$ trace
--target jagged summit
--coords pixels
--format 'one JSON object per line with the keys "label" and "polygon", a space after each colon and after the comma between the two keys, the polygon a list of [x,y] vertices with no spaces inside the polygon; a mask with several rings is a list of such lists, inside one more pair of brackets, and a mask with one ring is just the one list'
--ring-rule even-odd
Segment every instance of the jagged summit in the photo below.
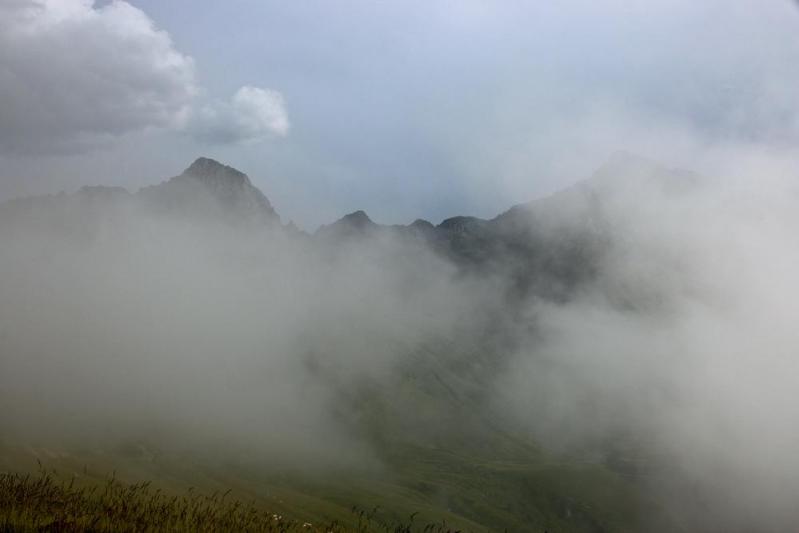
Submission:
{"label": "jagged summit", "polygon": [[250,184],[248,176],[242,172],[230,166],[221,163],[213,159],[204,157],[199,157],[185,170],[182,175],[191,176],[202,181],[210,182],[221,181],[230,181],[241,185]]}
{"label": "jagged summit", "polygon": [[149,203],[159,208],[171,211],[194,211],[198,214],[210,209],[228,218],[251,222],[278,224],[280,219],[268,199],[257,187],[253,186],[248,176],[244,173],[236,169],[209,158],[199,157],[183,173],[160,184],[142,189],[139,194]]}
{"label": "jagged summit", "polygon": [[196,173],[209,170],[222,169],[234,172],[239,174],[243,174],[235,168],[225,165],[214,159],[202,156],[200,156],[187,168],[185,172],[190,173]]}
{"label": "jagged summit", "polygon": [[355,227],[363,227],[370,226],[375,224],[363,210],[359,210],[352,213],[346,215],[339,220],[338,223],[343,223]]}
{"label": "jagged summit", "polygon": [[364,210],[359,210],[346,215],[340,219],[331,224],[322,226],[317,230],[316,235],[325,238],[339,238],[359,236],[371,231],[377,230],[382,227],[371,220]]}

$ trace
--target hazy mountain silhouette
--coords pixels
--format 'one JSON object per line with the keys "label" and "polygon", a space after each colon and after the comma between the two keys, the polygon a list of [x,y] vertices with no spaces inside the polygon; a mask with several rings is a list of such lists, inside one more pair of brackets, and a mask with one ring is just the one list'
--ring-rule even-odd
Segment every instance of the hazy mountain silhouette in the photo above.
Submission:
{"label": "hazy mountain silhouette", "polygon": [[201,157],[194,161],[183,173],[160,184],[144,188],[137,194],[149,207],[157,210],[190,215],[197,212],[206,215],[210,212],[231,221],[270,225],[279,224],[280,219],[268,199],[257,187],[253,186],[246,174],[212,159]]}
{"label": "hazy mountain silhouette", "polygon": [[[353,212],[314,232],[312,241],[324,249],[335,250],[353,240],[399,237],[399,242],[423,243],[449,259],[465,273],[499,273],[511,279],[512,298],[524,299],[531,294],[562,301],[583,281],[591,279],[608,248],[613,222],[607,218],[608,207],[619,201],[634,202],[637,194],[644,195],[656,188],[658,194],[681,194],[697,186],[700,178],[688,172],[671,170],[646,159],[621,152],[614,155],[589,178],[550,196],[514,206],[490,220],[467,216],[450,217],[437,225],[420,219],[408,225],[382,225],[375,222],[363,211]],[[1,205],[0,217],[13,221],[42,207],[46,215],[36,223],[72,228],[80,226],[91,232],[97,213],[113,213],[115,206],[138,206],[156,214],[200,219],[253,227],[280,228],[280,218],[265,194],[252,184],[247,175],[234,168],[201,156],[180,175],[132,194],[120,187],[87,186],[74,193],[18,199]],[[288,236],[301,237],[304,233],[291,226],[281,227]],[[84,218],[80,221],[69,220],[67,213],[80,212]],[[80,209],[71,209],[77,201]]]}

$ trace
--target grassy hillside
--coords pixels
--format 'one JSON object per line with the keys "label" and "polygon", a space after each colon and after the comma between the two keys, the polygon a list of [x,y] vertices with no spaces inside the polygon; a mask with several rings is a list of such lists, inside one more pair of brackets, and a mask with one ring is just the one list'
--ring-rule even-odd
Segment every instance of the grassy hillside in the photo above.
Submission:
{"label": "grassy hillside", "polygon": [[[487,360],[474,352],[450,343],[431,347],[378,386],[368,381],[343,387],[332,416],[375,454],[361,465],[304,467],[297,459],[280,463],[280,459],[223,449],[216,453],[179,452],[138,440],[108,449],[75,449],[6,444],[0,448],[0,471],[38,475],[41,463],[55,478],[84,487],[105,487],[111,472],[123,484],[149,483],[148,488],[180,499],[188,493],[207,495],[227,493],[230,500],[244,502],[257,514],[280,515],[301,524],[338,524],[343,528],[362,528],[367,514],[373,527],[391,528],[431,524],[462,531],[600,532],[609,531],[638,531],[657,509],[643,499],[635,478],[600,461],[552,456],[526,437],[514,434],[480,405],[485,405],[483,382],[498,359]],[[225,509],[216,510],[214,516],[225,514]],[[226,529],[224,524],[209,529]],[[245,520],[237,515],[229,520]]]}
{"label": "grassy hillside", "polygon": [[[384,530],[412,524],[436,524],[463,531],[637,531],[645,504],[636,496],[632,483],[598,465],[550,461],[539,453],[525,461],[499,460],[438,449],[404,446],[393,451],[382,471],[310,473],[244,462],[222,463],[175,455],[151,454],[147,451],[72,452],[4,446],[0,463],[0,471],[30,474],[35,480],[40,474],[39,460],[52,478],[51,486],[63,482],[78,488],[105,491],[111,471],[115,479],[131,488],[142,502],[152,497],[154,490],[178,499],[187,508],[218,505],[204,497],[227,494],[226,501],[246,502],[247,514],[281,515],[292,528],[299,524],[339,524],[343,529],[363,527],[366,514],[370,517],[372,526]],[[21,509],[10,509],[7,495],[2,501],[4,517]],[[103,504],[78,502],[76,509],[102,508]],[[214,507],[213,516],[227,516],[228,507]],[[224,519],[235,521],[249,519],[239,513]],[[128,490],[120,486],[110,497],[117,498]],[[227,529],[225,521],[209,529]],[[37,511],[23,508],[24,514]],[[181,509],[167,512],[180,515]],[[201,494],[202,500],[190,499]]]}

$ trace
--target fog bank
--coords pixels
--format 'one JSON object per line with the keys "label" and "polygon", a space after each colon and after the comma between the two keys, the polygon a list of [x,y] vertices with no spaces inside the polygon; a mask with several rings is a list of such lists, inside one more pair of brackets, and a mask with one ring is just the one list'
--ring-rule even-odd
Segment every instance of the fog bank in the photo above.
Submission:
{"label": "fog bank", "polygon": [[[108,447],[129,440],[200,453],[214,449],[314,467],[381,465],[382,447],[400,438],[437,447],[486,438],[497,430],[528,436],[555,455],[595,462],[633,480],[688,530],[785,530],[798,519],[792,497],[799,489],[799,464],[793,456],[799,442],[799,409],[792,400],[797,382],[799,334],[793,324],[799,305],[792,296],[799,286],[799,251],[794,244],[797,190],[791,179],[773,171],[777,165],[749,166],[735,177],[707,177],[669,169],[642,159],[619,154],[590,179],[553,196],[515,208],[494,221],[467,220],[403,229],[373,226],[310,236],[271,226],[250,226],[206,208],[191,214],[152,209],[124,191],[94,190],[2,206],[0,230],[0,397],[5,440],[63,446]],[[385,417],[368,411],[378,399],[389,408]]]}

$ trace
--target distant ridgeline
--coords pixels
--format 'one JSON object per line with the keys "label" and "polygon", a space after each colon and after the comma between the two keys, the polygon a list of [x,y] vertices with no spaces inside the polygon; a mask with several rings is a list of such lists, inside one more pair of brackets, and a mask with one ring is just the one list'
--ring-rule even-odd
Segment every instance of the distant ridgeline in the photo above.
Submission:
{"label": "distant ridgeline", "polygon": [[467,216],[452,217],[436,225],[420,218],[409,225],[383,225],[375,223],[364,211],[353,212],[328,225],[322,225],[312,236],[297,229],[293,224],[281,225],[280,218],[267,197],[240,171],[209,158],[199,157],[180,175],[132,193],[120,187],[86,186],[75,193],[15,199],[0,205],[0,221],[15,222],[38,206],[46,206],[53,226],[72,226],[79,222],[63,219],[77,202],[82,212],[103,211],[112,207],[139,206],[154,214],[209,220],[251,229],[265,228],[314,243],[331,253],[350,242],[368,239],[397,238],[402,242],[423,243],[450,260],[465,273],[500,272],[513,280],[513,292],[521,298],[532,294],[557,301],[567,299],[574,288],[593,276],[610,240],[608,219],[604,207],[622,191],[629,193],[640,187],[656,187],[659,193],[680,194],[692,188],[699,179],[693,174],[668,169],[642,158],[622,153],[615,155],[591,177],[551,196],[515,206],[490,220]]}

